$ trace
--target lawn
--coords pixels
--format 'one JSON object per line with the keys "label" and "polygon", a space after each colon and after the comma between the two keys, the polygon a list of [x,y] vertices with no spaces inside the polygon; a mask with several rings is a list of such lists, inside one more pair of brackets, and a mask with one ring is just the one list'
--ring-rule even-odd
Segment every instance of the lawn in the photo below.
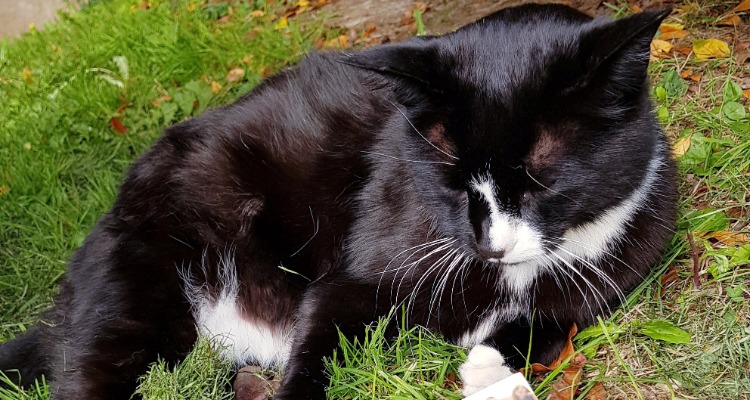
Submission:
{"label": "lawn", "polygon": [[[51,300],[69,257],[113,201],[119,181],[130,163],[158,137],[163,127],[239,97],[272,72],[291,64],[320,44],[342,42],[303,6],[299,19],[282,15],[298,2],[273,6],[264,1],[96,0],[78,11],[63,14],[59,22],[12,41],[0,42],[0,341],[8,341],[33,325]],[[738,2],[697,5],[685,2],[667,21],[655,43],[652,70],[655,113],[672,141],[681,174],[681,213],[675,236],[660,265],[612,317],[578,334],[573,344],[588,359],[581,369],[567,361],[548,374],[531,376],[541,397],[564,396],[572,373],[582,370],[577,397],[594,397],[602,389],[612,398],[672,399],[677,398],[750,399],[750,169],[749,69],[745,63],[750,43],[740,12],[738,27],[722,25]],[[466,352],[419,329],[406,332],[389,345],[376,325],[360,343],[344,343],[331,366],[332,398],[459,399],[455,371]],[[152,399],[232,399],[230,366],[216,358],[216,350],[202,341],[187,360],[174,369],[158,362],[143,379],[139,392]],[[47,399],[44,383],[40,387],[27,391],[0,389],[0,399]],[[615,15],[633,12],[626,6],[611,6]],[[727,54],[718,43],[700,40],[718,39],[729,44]]]}

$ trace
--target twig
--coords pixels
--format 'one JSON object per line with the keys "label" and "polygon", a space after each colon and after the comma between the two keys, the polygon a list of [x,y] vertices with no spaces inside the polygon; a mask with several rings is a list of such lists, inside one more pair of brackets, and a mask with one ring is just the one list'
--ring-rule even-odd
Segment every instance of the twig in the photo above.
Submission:
{"label": "twig", "polygon": [[693,285],[694,289],[699,289],[700,285],[699,273],[700,271],[700,263],[698,251],[697,246],[696,246],[692,232],[687,232],[687,235],[690,247],[693,264]]}

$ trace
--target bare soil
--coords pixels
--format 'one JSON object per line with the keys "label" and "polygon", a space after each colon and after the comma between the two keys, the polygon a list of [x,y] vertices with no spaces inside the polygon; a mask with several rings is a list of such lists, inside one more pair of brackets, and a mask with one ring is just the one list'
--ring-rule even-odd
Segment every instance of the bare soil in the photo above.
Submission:
{"label": "bare soil", "polygon": [[[449,32],[500,9],[529,2],[522,0],[424,0],[420,1],[408,0],[334,0],[319,10],[334,17],[327,22],[330,26],[342,28],[352,36],[356,33],[367,32],[374,39],[369,44],[403,40],[416,34],[416,23],[412,16],[415,9],[422,10],[426,34],[440,34]],[[603,0],[540,0],[539,3],[559,3],[566,4],[593,16],[611,14],[611,9],[605,6]],[[643,9],[667,7],[676,1],[673,0],[630,0],[629,5]]]}

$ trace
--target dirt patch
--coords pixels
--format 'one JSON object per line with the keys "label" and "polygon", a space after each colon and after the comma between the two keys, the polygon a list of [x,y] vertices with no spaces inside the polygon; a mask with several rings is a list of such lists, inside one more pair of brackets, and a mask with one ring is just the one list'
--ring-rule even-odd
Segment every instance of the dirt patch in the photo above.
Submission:
{"label": "dirt patch", "polygon": [[[370,40],[368,44],[382,43],[392,41],[399,41],[414,36],[417,28],[413,16],[414,10],[422,10],[426,34],[443,34],[454,30],[500,9],[529,2],[521,0],[426,0],[422,1],[404,0],[335,0],[321,9],[324,13],[334,16],[326,22],[329,26],[343,28],[352,38],[366,31]],[[573,7],[593,16],[613,13],[612,9],[599,0],[573,0],[553,1],[538,1],[542,3],[562,3]],[[672,0],[641,0],[629,3],[636,9],[663,8],[675,2]]]}

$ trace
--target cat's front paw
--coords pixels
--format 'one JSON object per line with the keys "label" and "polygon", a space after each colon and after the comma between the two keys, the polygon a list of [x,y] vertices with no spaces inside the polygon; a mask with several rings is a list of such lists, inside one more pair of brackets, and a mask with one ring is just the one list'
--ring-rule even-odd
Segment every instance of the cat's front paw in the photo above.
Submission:
{"label": "cat's front paw", "polygon": [[470,395],[514,373],[505,363],[505,359],[501,353],[491,347],[479,344],[474,347],[469,353],[466,361],[459,367],[459,371],[463,384],[463,388],[462,393],[466,396]]}

